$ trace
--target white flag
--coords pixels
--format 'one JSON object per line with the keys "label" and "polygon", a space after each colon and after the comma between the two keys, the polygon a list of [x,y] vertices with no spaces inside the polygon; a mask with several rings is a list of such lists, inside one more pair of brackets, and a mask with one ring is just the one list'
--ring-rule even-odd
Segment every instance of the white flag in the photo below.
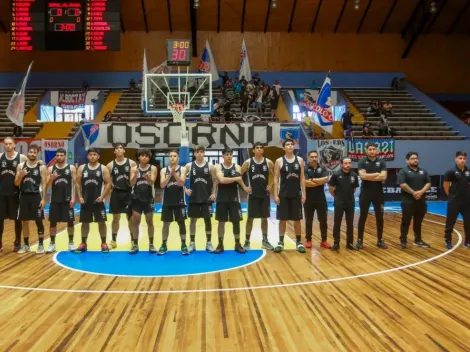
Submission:
{"label": "white flag", "polygon": [[14,92],[7,107],[6,112],[6,116],[14,123],[18,126],[23,127],[23,120],[25,112],[25,91],[27,83],[32,66],[34,62],[31,63],[23,80],[21,88],[19,93]]}
{"label": "white flag", "polygon": [[240,57],[240,66],[239,79],[242,79],[242,76],[244,76],[246,81],[250,81],[251,79],[251,70],[247,51],[245,43],[245,41],[243,40]]}
{"label": "white flag", "polygon": [[142,110],[144,110],[145,94],[145,84],[146,80],[145,75],[148,74],[148,68],[146,56],[146,50],[144,49],[143,61],[142,78],[141,98],[141,106]]}
{"label": "white flag", "polygon": [[210,73],[212,76],[212,81],[216,81],[219,80],[219,76],[215,61],[209,44],[208,40],[206,40],[206,45],[201,57],[201,61],[199,65],[198,72],[201,73]]}

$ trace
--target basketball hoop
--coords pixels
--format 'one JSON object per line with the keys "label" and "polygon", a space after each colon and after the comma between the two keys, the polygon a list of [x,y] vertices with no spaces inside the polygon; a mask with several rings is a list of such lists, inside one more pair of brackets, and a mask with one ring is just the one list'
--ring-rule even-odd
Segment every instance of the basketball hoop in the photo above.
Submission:
{"label": "basketball hoop", "polygon": [[170,104],[169,106],[173,116],[173,121],[176,122],[182,122],[184,115],[185,110],[186,112],[187,107],[185,104],[177,103],[173,103],[175,104]]}

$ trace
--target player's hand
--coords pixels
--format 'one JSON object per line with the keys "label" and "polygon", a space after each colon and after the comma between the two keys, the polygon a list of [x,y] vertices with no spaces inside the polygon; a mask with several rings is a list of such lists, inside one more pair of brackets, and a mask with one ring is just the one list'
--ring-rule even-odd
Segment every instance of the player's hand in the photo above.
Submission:
{"label": "player's hand", "polygon": [[45,206],[45,201],[43,200],[42,199],[39,205],[40,209],[43,210]]}
{"label": "player's hand", "polygon": [[84,204],[85,202],[83,197],[79,197],[79,200],[80,204]]}
{"label": "player's hand", "polygon": [[216,197],[215,194],[211,194],[209,198],[210,201],[215,201]]}
{"label": "player's hand", "polygon": [[245,187],[244,189],[246,193],[251,194],[252,192],[252,188],[250,187]]}
{"label": "player's hand", "polygon": [[148,172],[143,175],[146,180],[149,181],[150,181],[151,177],[151,173]]}
{"label": "player's hand", "polygon": [[193,195],[192,194],[192,190],[190,189],[185,189],[185,193],[189,196]]}
{"label": "player's hand", "polygon": [[99,196],[95,201],[97,203],[102,203],[103,201],[104,196],[103,198],[103,196]]}
{"label": "player's hand", "polygon": [[421,193],[419,191],[415,191],[413,194],[414,199],[419,200],[421,197]]}
{"label": "player's hand", "polygon": [[55,170],[50,176],[50,181],[54,181],[58,176],[58,175]]}
{"label": "player's hand", "polygon": [[29,170],[28,172],[27,168],[23,168],[20,172],[19,175],[22,177],[24,177],[29,174]]}
{"label": "player's hand", "polygon": [[170,174],[172,175],[176,174],[175,173],[176,168],[170,168]]}
{"label": "player's hand", "polygon": [[304,204],[305,204],[306,200],[306,199],[305,195],[302,195],[301,199],[301,203]]}
{"label": "player's hand", "polygon": [[274,199],[276,204],[279,205],[280,205],[280,199],[278,195],[275,195]]}
{"label": "player's hand", "polygon": [[266,187],[266,191],[269,193],[271,190],[273,185],[271,185],[273,184],[269,185]]}
{"label": "player's hand", "polygon": [[69,207],[72,208],[74,207],[76,201],[75,198],[72,198],[69,203]]}

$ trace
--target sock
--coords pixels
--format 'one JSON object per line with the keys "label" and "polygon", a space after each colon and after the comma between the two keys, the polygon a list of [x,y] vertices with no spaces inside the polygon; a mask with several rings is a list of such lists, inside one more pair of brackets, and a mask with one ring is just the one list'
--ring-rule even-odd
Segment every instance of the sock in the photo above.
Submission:
{"label": "sock", "polygon": [[73,238],[74,236],[73,235],[69,235],[68,237],[69,239],[69,243],[73,243]]}
{"label": "sock", "polygon": [[162,242],[162,246],[166,247],[167,245],[167,240],[163,240]]}
{"label": "sock", "polygon": [[138,245],[138,239],[133,239],[133,243],[134,245]]}
{"label": "sock", "polygon": [[101,237],[101,241],[102,245],[104,243],[106,243],[106,237]]}
{"label": "sock", "polygon": [[206,233],[206,241],[209,242],[211,241],[211,233]]}
{"label": "sock", "polygon": [[296,235],[296,240],[297,242],[301,242],[301,236],[300,235]]}
{"label": "sock", "polygon": [[235,239],[235,244],[240,244],[240,239],[238,238]]}
{"label": "sock", "polygon": [[39,245],[43,245],[43,242],[44,238],[43,237],[39,237]]}
{"label": "sock", "polygon": [[87,242],[87,238],[86,237],[82,237],[82,243],[86,244]]}
{"label": "sock", "polygon": [[116,241],[117,239],[117,233],[112,233],[112,241]]}
{"label": "sock", "polygon": [[284,243],[284,235],[280,235],[279,237],[279,241],[282,243]]}
{"label": "sock", "polygon": [[195,235],[190,235],[190,241],[193,242],[195,241]]}
{"label": "sock", "polygon": [[263,234],[262,237],[263,241],[267,241],[267,237],[268,235],[267,234]]}
{"label": "sock", "polygon": [[247,234],[246,237],[246,241],[249,242],[251,237],[251,234]]}
{"label": "sock", "polygon": [[27,246],[29,246],[29,236],[28,238],[24,238],[24,244]]}
{"label": "sock", "polygon": [[219,237],[218,240],[220,245],[221,243],[223,246],[223,237]]}
{"label": "sock", "polygon": [[187,240],[183,239],[182,238],[181,243],[182,246],[186,246],[186,241]]}
{"label": "sock", "polygon": [[55,244],[55,237],[57,236],[51,236],[50,238],[51,242],[50,240],[51,244]]}
{"label": "sock", "polygon": [[149,244],[153,245],[154,243],[154,238],[152,237],[150,238],[149,239]]}

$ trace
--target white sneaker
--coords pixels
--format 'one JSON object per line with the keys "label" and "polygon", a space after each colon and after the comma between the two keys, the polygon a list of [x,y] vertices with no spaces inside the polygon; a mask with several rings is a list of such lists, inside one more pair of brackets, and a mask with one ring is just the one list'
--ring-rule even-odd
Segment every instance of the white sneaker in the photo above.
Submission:
{"label": "white sneaker", "polygon": [[48,248],[46,252],[47,253],[52,253],[56,251],[56,247],[55,243],[53,243],[55,244],[51,243]]}
{"label": "white sneaker", "polygon": [[68,250],[71,251],[71,252],[76,250],[76,247],[75,247],[73,242],[70,242],[68,245]]}
{"label": "white sneaker", "polygon": [[206,246],[206,251],[209,252],[214,252],[214,249],[212,244],[211,241],[207,241]]}
{"label": "white sneaker", "polygon": [[190,242],[190,244],[188,248],[188,252],[190,253],[194,253],[192,252],[196,251],[195,242]]}
{"label": "white sneaker", "polygon": [[112,241],[114,240],[110,241],[109,246],[110,249],[114,249],[117,248],[117,244],[116,241]]}
{"label": "white sneaker", "polygon": [[44,246],[40,244],[39,244],[37,248],[36,254],[44,254],[45,252]]}
{"label": "white sneaker", "polygon": [[24,245],[20,248],[22,249],[19,249],[17,253],[19,254],[23,254],[29,252],[30,252],[30,247],[28,245]]}

